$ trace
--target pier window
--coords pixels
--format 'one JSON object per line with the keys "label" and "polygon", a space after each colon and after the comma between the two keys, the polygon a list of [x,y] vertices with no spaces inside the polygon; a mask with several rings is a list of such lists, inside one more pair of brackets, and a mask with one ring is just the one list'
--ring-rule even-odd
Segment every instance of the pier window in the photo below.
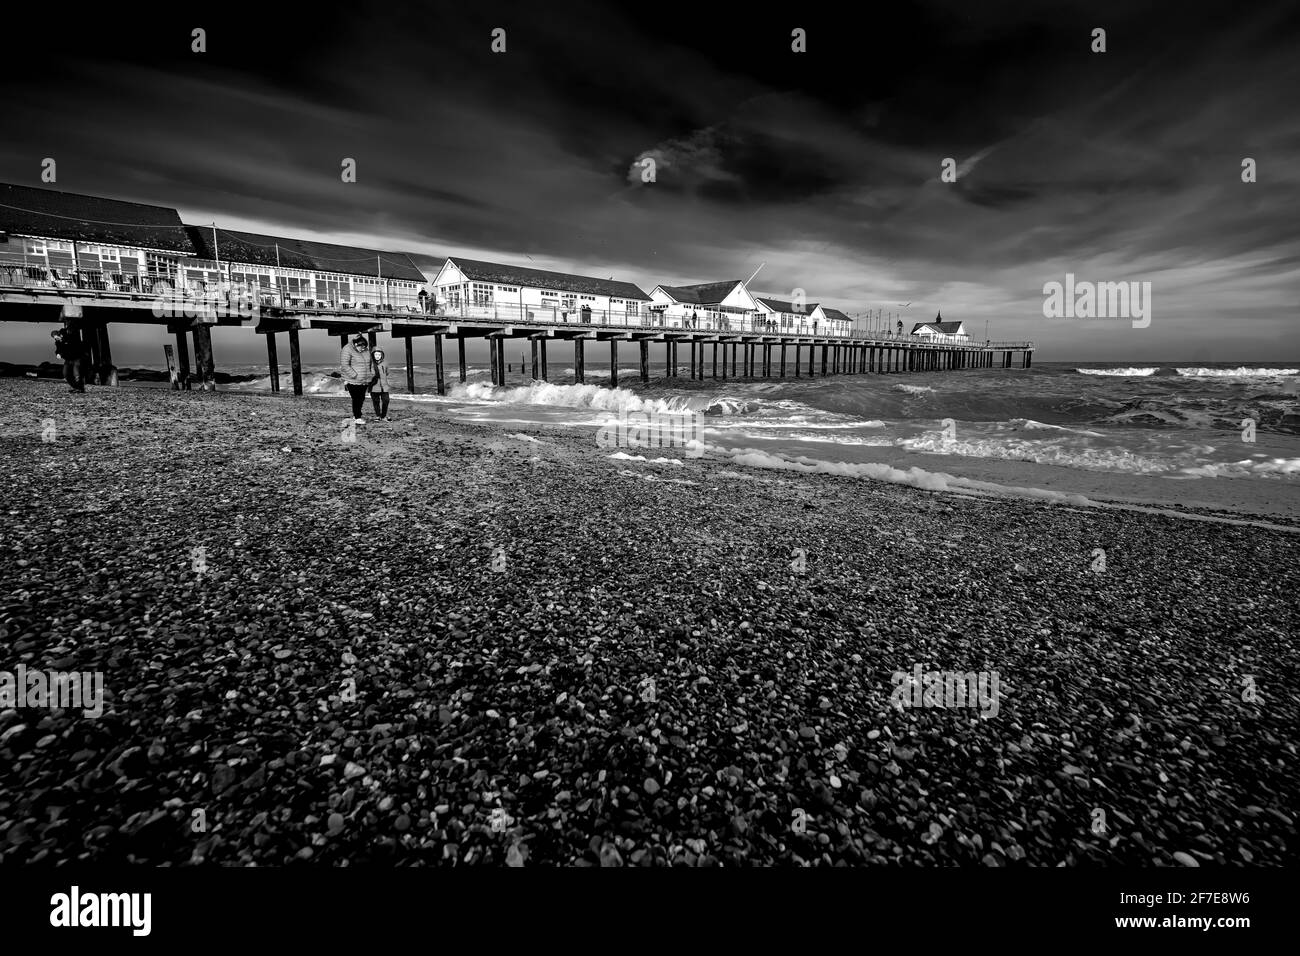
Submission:
{"label": "pier window", "polygon": [[626,301],[625,306],[625,311],[627,315],[634,316],[639,314],[639,303],[635,301]]}
{"label": "pier window", "polygon": [[493,303],[493,287],[489,284],[476,282],[471,284],[472,305],[479,307],[490,307]]}

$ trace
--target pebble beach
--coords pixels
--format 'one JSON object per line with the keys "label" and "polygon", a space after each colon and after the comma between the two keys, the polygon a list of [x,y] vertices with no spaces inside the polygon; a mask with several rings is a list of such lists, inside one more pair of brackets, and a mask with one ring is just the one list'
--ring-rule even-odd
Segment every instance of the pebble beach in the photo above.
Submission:
{"label": "pebble beach", "polygon": [[[4,536],[0,536],[0,667],[103,672],[104,714],[24,707],[0,709],[0,861],[247,865],[1198,866],[1295,864],[1300,724],[1300,527],[1284,517],[1147,512],[931,491],[859,478],[746,468],[707,456],[674,464],[615,457],[582,430],[456,423],[428,404],[395,402],[393,422],[368,421],[347,441],[345,401],[95,386],[78,396],[49,381],[0,380]],[[891,705],[892,673],[928,669],[998,673],[1002,689],[998,711]]]}

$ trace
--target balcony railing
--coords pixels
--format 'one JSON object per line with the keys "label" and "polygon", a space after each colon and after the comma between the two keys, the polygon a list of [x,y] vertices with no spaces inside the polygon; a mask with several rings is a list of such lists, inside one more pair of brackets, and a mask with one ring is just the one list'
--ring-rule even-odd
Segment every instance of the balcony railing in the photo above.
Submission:
{"label": "balcony railing", "polygon": [[589,327],[650,333],[703,332],[724,335],[754,335],[846,340],[861,344],[899,345],[996,350],[1033,348],[1032,342],[1018,341],[935,341],[905,333],[883,330],[851,329],[803,316],[766,316],[709,312],[694,315],[671,315],[650,311],[601,310],[583,306],[545,307],[514,303],[478,304],[446,301],[420,304],[322,300],[276,288],[224,283],[218,288],[203,282],[178,282],[175,276],[58,269],[33,266],[0,265],[0,289],[52,292],[75,296],[150,299],[167,308],[192,304],[196,310],[215,308],[249,316],[255,306],[311,315],[355,314],[359,317],[481,321],[504,325],[535,325]]}

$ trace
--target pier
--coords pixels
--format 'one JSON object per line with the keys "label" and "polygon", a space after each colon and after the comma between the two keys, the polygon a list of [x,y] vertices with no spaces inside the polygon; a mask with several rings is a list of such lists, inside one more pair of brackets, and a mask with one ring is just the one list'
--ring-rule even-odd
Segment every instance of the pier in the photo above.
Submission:
{"label": "pier", "polygon": [[407,391],[414,394],[415,340],[432,337],[437,394],[446,394],[445,339],[456,340],[457,380],[467,381],[466,340],[487,340],[493,384],[506,384],[506,348],[511,339],[529,340],[531,380],[548,381],[548,364],[560,342],[571,348],[576,382],[584,383],[588,348],[608,347],[611,388],[619,385],[622,342],[641,382],[649,382],[650,345],[664,347],[668,378],[748,379],[953,371],[988,368],[1031,368],[1034,345],[1029,341],[949,342],[890,332],[854,329],[843,335],[756,328],[757,322],[700,318],[691,328],[663,327],[653,313],[634,319],[621,313],[562,313],[510,305],[441,307],[431,312],[412,307],[361,309],[309,304],[278,292],[232,290],[204,295],[178,294],[164,278],[82,273],[66,278],[44,268],[0,267],[0,321],[62,322],[81,337],[88,382],[115,383],[109,328],[112,323],[159,325],[174,339],[181,388],[215,389],[215,363],[211,338],[212,327],[251,327],[266,338],[268,370],[274,391],[279,391],[279,334],[287,335],[293,394],[302,395],[300,333],[320,330],[343,341],[360,332],[368,336],[373,346],[382,332],[404,351]]}

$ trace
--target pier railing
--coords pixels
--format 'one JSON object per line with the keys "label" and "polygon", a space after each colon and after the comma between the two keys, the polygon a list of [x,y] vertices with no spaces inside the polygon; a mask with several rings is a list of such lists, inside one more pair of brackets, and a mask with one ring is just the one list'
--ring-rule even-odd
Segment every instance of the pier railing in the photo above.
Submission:
{"label": "pier railing", "polygon": [[440,301],[430,305],[319,300],[260,285],[224,282],[216,284],[182,280],[173,274],[148,274],[47,268],[34,266],[0,265],[0,288],[78,297],[164,300],[173,308],[177,299],[193,301],[197,308],[258,306],[306,316],[354,316],[377,320],[469,321],[492,325],[532,325],[624,330],[630,333],[690,333],[830,339],[870,345],[1021,351],[1034,348],[1032,341],[1004,341],[938,340],[894,331],[851,328],[810,317],[715,313],[672,315],[641,309],[633,311],[507,303],[479,304]]}

